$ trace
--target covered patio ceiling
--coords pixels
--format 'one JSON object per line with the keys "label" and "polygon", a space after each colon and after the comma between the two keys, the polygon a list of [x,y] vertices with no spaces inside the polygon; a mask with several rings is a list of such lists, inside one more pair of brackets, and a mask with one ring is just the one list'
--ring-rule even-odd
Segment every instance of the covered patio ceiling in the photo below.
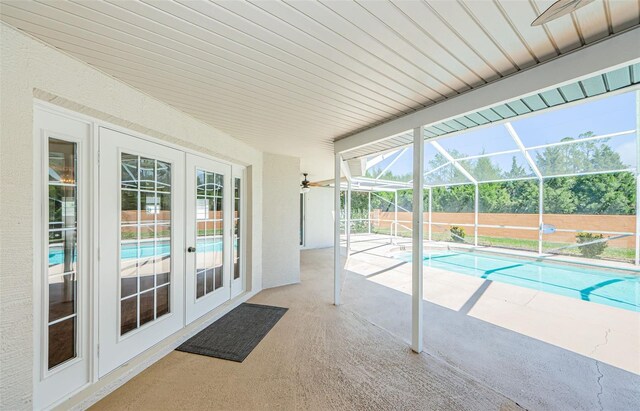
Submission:
{"label": "covered patio ceiling", "polygon": [[77,58],[261,150],[302,157],[302,167],[313,181],[331,177],[334,140],[423,109],[620,33],[640,24],[640,7],[637,1],[596,0],[572,14],[540,27],[529,26],[539,13],[554,3],[550,0],[476,2],[472,1],[352,2],[288,2],[128,1],[34,1],[8,0],[1,3],[0,19]]}

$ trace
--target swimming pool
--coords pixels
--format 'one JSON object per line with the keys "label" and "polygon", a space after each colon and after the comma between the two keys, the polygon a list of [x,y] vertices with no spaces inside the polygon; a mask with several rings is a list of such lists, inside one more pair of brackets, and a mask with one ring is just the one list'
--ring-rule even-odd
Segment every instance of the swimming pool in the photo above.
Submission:
{"label": "swimming pool", "polygon": [[[164,240],[156,242],[155,247],[153,241],[147,241],[143,243],[138,247],[136,243],[126,243],[121,246],[121,260],[170,255],[171,251],[171,246],[169,241]],[[219,252],[223,251],[223,245],[222,240],[217,239],[212,241],[198,241],[196,245],[198,253],[213,252]],[[48,253],[50,266],[64,263],[64,251],[61,246],[51,246]],[[74,255],[73,262],[77,261]]]}
{"label": "swimming pool", "polygon": [[[481,278],[556,294],[633,311],[640,312],[640,274],[626,273],[586,266],[582,267],[564,264],[490,255],[481,253],[459,252],[433,252],[429,253],[425,251],[424,262],[425,266],[432,267]],[[406,261],[411,261],[411,254],[403,253],[397,257]]]}

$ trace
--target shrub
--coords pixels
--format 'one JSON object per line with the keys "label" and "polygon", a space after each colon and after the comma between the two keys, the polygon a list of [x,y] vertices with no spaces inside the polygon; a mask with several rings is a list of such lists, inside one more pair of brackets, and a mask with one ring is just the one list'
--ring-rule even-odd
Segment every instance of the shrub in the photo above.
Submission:
{"label": "shrub", "polygon": [[[589,258],[596,258],[600,256],[609,245],[604,241],[593,243],[594,241],[601,240],[604,238],[602,234],[584,233],[578,233],[576,236],[577,243],[586,245],[579,246],[579,250],[582,256]],[[584,244],[586,243],[592,243],[590,244]]]}
{"label": "shrub", "polygon": [[457,242],[464,242],[465,235],[465,231],[464,228],[457,226],[453,226],[450,228],[450,232],[452,241]]}

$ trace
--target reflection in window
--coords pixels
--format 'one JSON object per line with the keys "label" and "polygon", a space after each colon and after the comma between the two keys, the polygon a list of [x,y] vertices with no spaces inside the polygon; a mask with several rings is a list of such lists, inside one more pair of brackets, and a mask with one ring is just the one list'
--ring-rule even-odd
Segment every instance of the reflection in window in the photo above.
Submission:
{"label": "reflection in window", "polygon": [[76,356],[77,302],[77,184],[76,176],[77,170],[77,144],[52,138],[48,142],[49,151],[48,186],[49,197],[48,204],[48,271],[47,275],[49,305],[48,310],[48,370]]}
{"label": "reflection in window", "polygon": [[196,290],[196,298],[202,297],[223,286],[223,235],[224,231],[223,212],[223,175],[198,169],[196,173]]}
{"label": "reflection in window", "polygon": [[169,312],[169,295],[171,264],[171,164],[162,161],[122,152],[121,156],[120,261],[120,318],[121,336]]}

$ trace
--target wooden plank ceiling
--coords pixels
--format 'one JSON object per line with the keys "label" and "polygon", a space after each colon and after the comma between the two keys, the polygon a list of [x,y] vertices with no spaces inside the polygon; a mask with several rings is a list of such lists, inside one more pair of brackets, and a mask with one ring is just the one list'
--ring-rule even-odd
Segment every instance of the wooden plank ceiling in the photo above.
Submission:
{"label": "wooden plank ceiling", "polygon": [[207,1],[203,0],[151,1],[108,0],[42,1],[2,0],[0,19],[151,95],[262,150],[301,157],[303,169],[311,172],[311,180],[330,177],[334,139],[403,115],[545,61],[640,24],[640,2],[636,0],[598,0],[543,27],[531,27],[530,22],[554,0],[418,1]]}

